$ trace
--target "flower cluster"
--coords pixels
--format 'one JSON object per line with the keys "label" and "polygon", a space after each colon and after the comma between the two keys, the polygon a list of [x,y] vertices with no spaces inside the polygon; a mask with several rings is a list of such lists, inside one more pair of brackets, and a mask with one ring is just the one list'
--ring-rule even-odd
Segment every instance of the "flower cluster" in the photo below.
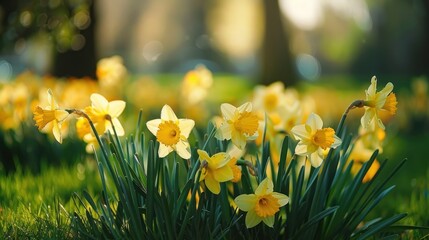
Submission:
{"label": "flower cluster", "polygon": [[[288,135],[296,142],[291,160],[301,156],[315,169],[323,164],[328,152],[341,146],[342,141],[333,128],[324,126],[323,120],[305,100],[301,100],[295,91],[285,89],[282,83],[275,83],[267,87],[259,86],[255,89],[254,99],[237,107],[229,103],[221,103],[220,108],[221,117],[216,126],[214,136],[221,142],[229,145],[227,151],[218,151],[211,155],[207,149],[193,148],[190,143],[191,134],[196,124],[194,120],[187,118],[178,118],[172,107],[166,103],[162,108],[159,119],[153,119],[146,122],[146,127],[154,136],[159,144],[157,149],[159,158],[168,159],[169,154],[175,152],[181,159],[190,160],[193,153],[197,153],[200,174],[197,180],[203,188],[216,195],[221,193],[223,184],[230,182],[236,183],[241,180],[242,167],[247,167],[255,176],[258,170],[254,166],[254,159],[247,159],[246,153],[248,143],[253,141],[257,144],[261,142],[260,138],[264,137],[275,143],[277,135]],[[102,94],[92,93],[89,98],[90,104],[80,109],[74,108],[61,109],[55,100],[53,92],[48,89],[47,104],[35,106],[33,111],[35,124],[42,131],[51,131],[58,142],[63,142],[62,126],[68,122],[70,113],[77,116],[76,127],[78,136],[88,143],[90,149],[95,142],[101,143],[98,137],[106,133],[122,137],[126,133],[119,119],[126,106],[126,102],[121,100],[108,101]],[[365,108],[365,113],[361,119],[360,134],[348,159],[362,164],[365,159],[369,159],[368,154],[376,149],[382,150],[382,143],[385,133],[385,127],[379,117],[380,111],[385,111],[393,115],[397,110],[397,102],[392,83],[388,83],[380,92],[376,91],[377,80],[374,76],[363,100],[357,100],[347,109],[346,113],[353,108]],[[275,216],[290,200],[287,195],[274,191],[273,183],[269,176],[262,179],[257,177],[259,184],[253,194],[242,194],[235,197],[234,202],[239,209],[247,213],[245,223],[247,228],[251,228],[262,222],[273,228]],[[204,67],[199,67],[186,75],[184,84],[189,94],[193,93],[199,102],[206,96],[205,90],[211,85],[211,74]],[[362,182],[369,181],[379,168],[374,164]],[[103,67],[112,65],[116,69],[121,62],[117,58],[115,63],[102,63]],[[108,71],[104,69],[97,73],[104,78]]]}

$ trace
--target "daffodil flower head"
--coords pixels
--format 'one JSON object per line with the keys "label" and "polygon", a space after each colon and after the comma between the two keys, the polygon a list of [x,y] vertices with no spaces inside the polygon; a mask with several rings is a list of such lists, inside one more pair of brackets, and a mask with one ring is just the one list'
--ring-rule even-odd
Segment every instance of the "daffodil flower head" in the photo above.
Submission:
{"label": "daffodil flower head", "polygon": [[237,108],[230,104],[226,103],[221,105],[221,110],[223,117],[223,121],[216,134],[216,137],[221,140],[231,140],[233,144],[240,148],[244,150],[247,140],[253,140],[257,138],[258,134],[259,120],[256,113],[252,112],[252,105],[249,101]]}
{"label": "daffodil flower head", "polygon": [[216,194],[220,194],[220,183],[228,181],[233,179],[233,171],[230,166],[229,163],[231,159],[225,152],[220,152],[215,154],[211,157],[204,151],[199,149],[197,150],[199,157],[200,161],[202,165],[201,170],[200,181],[205,181],[206,186],[212,193]]}
{"label": "daffodil flower head", "polygon": [[295,149],[295,154],[305,156],[307,156],[310,162],[313,167],[319,167],[324,159],[325,151],[331,148],[336,148],[341,144],[341,140],[335,135],[335,131],[331,128],[323,128],[323,122],[321,118],[316,114],[312,113],[308,118],[305,124],[303,124],[293,127],[291,131],[295,138],[299,141]]}
{"label": "daffodil flower head", "polygon": [[286,205],[289,201],[289,197],[281,193],[273,192],[273,183],[271,179],[265,178],[259,185],[256,190],[254,194],[243,194],[236,197],[234,201],[240,210],[247,212],[245,222],[247,228],[251,228],[257,225],[262,221],[269,227],[273,227],[275,214],[279,211],[282,206]]}
{"label": "daffodil flower head", "polygon": [[194,120],[188,119],[178,119],[171,107],[167,105],[164,105],[161,111],[161,118],[148,121],[146,124],[150,132],[156,136],[157,140],[160,144],[159,150],[158,151],[159,157],[163,157],[167,156],[170,152],[175,151],[179,154],[180,157],[184,159],[188,159],[191,157],[190,146],[188,140],[189,135],[195,124]]}
{"label": "daffodil flower head", "polygon": [[34,119],[39,130],[43,131],[45,129],[52,127],[53,134],[56,140],[60,143],[62,143],[62,139],[61,126],[62,122],[66,119],[69,114],[67,111],[59,109],[59,107],[54,98],[52,92],[49,88],[47,92],[48,94],[48,101],[49,105],[44,108],[37,106],[33,112],[34,116],[33,120]]}
{"label": "daffodil flower head", "polygon": [[387,83],[385,87],[381,91],[377,92],[377,80],[374,75],[371,80],[371,84],[366,91],[366,98],[364,102],[365,111],[364,115],[361,119],[361,123],[364,128],[369,128],[371,124],[378,124],[379,128],[385,129],[385,127],[381,120],[378,117],[378,111],[382,110],[386,111],[392,115],[396,114],[397,108],[397,102],[396,95],[392,91],[394,86],[391,82]]}
{"label": "daffodil flower head", "polygon": [[108,131],[114,135],[113,127],[114,127],[118,136],[124,136],[124,130],[118,118],[125,108],[126,104],[123,100],[117,100],[109,102],[106,98],[99,94],[95,93],[90,96],[91,102],[91,106],[84,109],[94,124],[99,135]]}

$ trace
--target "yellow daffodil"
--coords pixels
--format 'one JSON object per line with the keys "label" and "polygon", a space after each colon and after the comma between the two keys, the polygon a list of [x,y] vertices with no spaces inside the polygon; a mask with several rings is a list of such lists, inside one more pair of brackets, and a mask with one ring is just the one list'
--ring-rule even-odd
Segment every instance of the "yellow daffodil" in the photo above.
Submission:
{"label": "yellow daffodil", "polygon": [[335,131],[331,128],[323,128],[323,122],[321,118],[316,114],[312,113],[308,118],[305,124],[300,125],[293,127],[291,131],[297,140],[299,140],[295,150],[295,154],[307,156],[310,162],[313,167],[319,167],[323,160],[325,154],[325,150],[329,148],[335,148],[341,144],[341,140],[335,135]]}
{"label": "yellow daffodil", "polygon": [[210,157],[207,152],[197,149],[202,168],[200,177],[199,181],[203,181],[204,179],[206,187],[213,193],[216,194],[220,194],[220,182],[225,182],[233,179],[233,171],[228,163],[230,162],[230,158],[225,152],[221,152],[217,153]]}
{"label": "yellow daffodil", "polygon": [[258,132],[259,122],[257,115],[252,111],[252,104],[248,102],[237,108],[230,104],[226,103],[221,105],[221,110],[223,117],[223,121],[216,134],[216,138],[223,140],[232,140],[232,143],[241,149],[245,149],[246,141],[249,140],[254,140],[258,136]]}
{"label": "yellow daffodil", "polygon": [[43,129],[52,127],[53,134],[56,140],[60,143],[62,143],[62,139],[61,126],[62,122],[66,119],[69,114],[66,110],[60,110],[53,96],[52,90],[48,89],[48,100],[49,106],[42,108],[39,106],[36,107],[33,112],[36,125],[40,130],[44,130]]}
{"label": "yellow daffodil", "polygon": [[213,80],[211,71],[207,69],[204,65],[197,65],[194,70],[187,72],[182,83],[181,90],[181,94],[185,101],[185,104],[193,105],[198,103],[204,99],[207,96],[208,90],[211,87]]}
{"label": "yellow daffodil", "polygon": [[171,152],[175,150],[183,159],[189,159],[191,156],[189,143],[187,139],[191,131],[195,124],[194,120],[188,119],[178,119],[171,107],[167,105],[164,105],[161,111],[161,119],[156,119],[148,121],[146,124],[150,132],[156,136],[157,140],[160,144],[159,151],[158,150],[159,157],[165,157]]}
{"label": "yellow daffodil", "polygon": [[124,101],[118,100],[113,101],[109,102],[106,98],[99,94],[95,93],[90,96],[92,105],[90,107],[86,107],[85,111],[93,122],[99,135],[107,131],[114,134],[113,127],[114,127],[118,136],[124,136],[124,130],[118,118],[123,111],[125,107],[126,103]]}
{"label": "yellow daffodil", "polygon": [[97,66],[96,73],[101,90],[103,94],[109,98],[113,98],[118,97],[121,92],[122,88],[123,87],[127,77],[127,70],[123,63],[123,59],[119,56],[113,56],[108,58],[104,58],[98,61]]}
{"label": "yellow daffodil", "polygon": [[257,225],[262,221],[268,226],[273,228],[274,222],[274,218],[275,214],[279,211],[282,206],[286,205],[289,201],[289,197],[281,193],[273,192],[273,184],[271,179],[265,178],[259,185],[256,190],[254,194],[243,194],[236,197],[234,201],[240,210],[247,212],[245,223],[247,228],[251,228]]}
{"label": "yellow daffodil", "polygon": [[255,107],[255,109],[262,110],[267,113],[271,113],[277,110],[278,107],[285,103],[285,97],[284,90],[285,92],[284,86],[282,82],[275,82],[268,86],[256,86],[254,90],[254,99],[253,103]]}
{"label": "yellow daffodil", "polygon": [[376,124],[383,129],[385,128],[383,123],[378,117],[378,111],[384,110],[393,115],[396,113],[397,108],[397,104],[396,95],[392,91],[394,86],[391,82],[387,83],[385,87],[380,91],[376,93],[377,85],[377,80],[374,75],[371,80],[371,84],[366,91],[366,98],[364,102],[365,110],[365,114],[361,119],[361,123],[364,128],[368,128],[371,123]]}

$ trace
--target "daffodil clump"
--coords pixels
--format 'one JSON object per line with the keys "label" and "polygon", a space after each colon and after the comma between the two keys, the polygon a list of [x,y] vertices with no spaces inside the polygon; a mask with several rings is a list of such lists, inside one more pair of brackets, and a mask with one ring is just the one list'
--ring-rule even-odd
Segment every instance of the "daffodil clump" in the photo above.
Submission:
{"label": "daffodil clump", "polygon": [[[48,78],[44,87],[34,93],[37,98],[32,104],[32,123],[41,131],[53,136],[56,141],[63,144],[73,140],[73,133],[86,144],[86,152],[95,153],[103,190],[96,198],[87,193],[75,194],[76,203],[84,206],[85,212],[76,211],[70,219],[75,238],[144,239],[339,239],[360,238],[389,234],[386,229],[403,218],[404,214],[368,219],[369,213],[392,188],[385,185],[396,170],[382,174],[385,169],[378,155],[383,149],[387,128],[379,117],[383,111],[393,116],[398,110],[392,82],[388,84],[378,93],[375,76],[362,98],[354,101],[346,109],[336,128],[319,113],[316,102],[279,82],[266,86],[256,86],[249,99],[216,103],[208,101],[211,86],[217,84],[213,75],[205,66],[198,66],[185,75],[177,93],[172,97],[155,91],[163,88],[147,79],[137,79],[129,89],[120,84],[126,82],[127,72],[120,57],[113,57],[99,62],[97,73],[98,83],[86,79],[90,90],[79,90],[81,85],[74,81],[73,86],[65,84],[61,87]],[[364,110],[356,136],[345,131],[346,120],[350,111],[357,108]],[[130,113],[137,109],[141,107],[136,131],[129,134]],[[15,104],[17,108],[30,100],[17,94]],[[159,86],[140,93],[135,88],[139,86]],[[15,116],[22,119],[27,111],[20,109]],[[76,94],[76,100],[63,98]],[[117,92],[134,93],[122,95]]]}
{"label": "daffodil clump", "polygon": [[[237,107],[230,103],[220,103],[219,116],[209,123],[205,134],[191,118],[178,118],[172,106],[165,104],[161,109],[160,118],[146,121],[145,129],[141,128],[142,115],[140,113],[137,135],[124,142],[118,138],[126,134],[119,118],[126,106],[125,101],[119,100],[110,101],[98,93],[90,94],[90,105],[80,109],[59,107],[52,98],[53,93],[49,90],[49,107],[36,107],[34,118],[38,127],[42,128],[49,124],[55,125],[54,135],[59,135],[61,125],[70,120],[69,115],[76,116],[76,133],[93,148],[99,145],[98,158],[103,187],[101,199],[97,202],[91,196],[77,197],[81,203],[87,202],[96,213],[76,214],[73,223],[78,236],[140,239],[145,238],[158,239],[219,238],[291,238],[306,239],[359,236],[363,238],[379,232],[405,216],[401,214],[374,222],[367,222],[365,228],[361,228],[369,209],[379,202],[379,198],[392,189],[385,189],[385,181],[376,181],[382,168],[376,159],[378,151],[382,151],[385,129],[378,117],[380,110],[395,114],[397,102],[390,83],[378,94],[375,89],[376,82],[374,77],[364,99],[354,101],[346,110],[336,130],[324,124],[322,119],[306,101],[293,91],[286,91],[280,82],[268,87],[257,86],[253,101],[245,102]],[[363,107],[365,111],[358,136],[354,138],[344,132],[344,124],[350,110]],[[202,81],[206,70],[200,68],[186,77],[188,89],[197,78]],[[373,189],[372,195],[362,200],[367,188]],[[150,133],[146,143],[146,131]]]}

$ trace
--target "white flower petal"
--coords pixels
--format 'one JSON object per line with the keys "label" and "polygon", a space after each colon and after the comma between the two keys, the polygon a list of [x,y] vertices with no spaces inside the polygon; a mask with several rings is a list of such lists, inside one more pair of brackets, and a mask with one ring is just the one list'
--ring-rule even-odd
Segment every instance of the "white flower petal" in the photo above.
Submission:
{"label": "white flower petal", "polygon": [[125,101],[117,100],[113,101],[111,101],[108,105],[108,114],[113,118],[115,118],[119,116],[123,111],[125,109],[126,103]]}
{"label": "white flower petal", "polygon": [[106,98],[99,94],[95,93],[94,93],[90,95],[91,102],[93,107],[99,111],[107,112],[109,104],[109,103]]}
{"label": "white flower petal", "polygon": [[316,151],[312,153],[309,156],[309,160],[312,166],[316,168],[320,166],[322,164],[323,160],[323,158],[319,155],[318,151]]}
{"label": "white flower petal", "polygon": [[291,130],[292,134],[294,135],[297,140],[307,139],[311,136],[309,136],[309,132],[306,129],[305,124],[301,124],[301,125],[294,126]]}
{"label": "white flower petal", "polygon": [[299,142],[296,147],[295,150],[295,154],[300,155],[306,155],[308,152],[308,146],[302,142]]}
{"label": "white flower petal", "polygon": [[251,112],[252,110],[252,104],[249,102],[247,102],[245,103],[238,108],[238,110],[240,113],[245,112]]}
{"label": "white flower petal", "polygon": [[56,140],[60,143],[62,143],[62,138],[61,131],[60,127],[62,126],[55,121],[53,121],[53,129],[52,127],[53,134]]}
{"label": "white flower petal", "polygon": [[180,157],[184,159],[190,159],[191,157],[190,146],[188,142],[183,141],[179,141],[175,146],[177,152]]}
{"label": "white flower petal", "polygon": [[156,136],[157,132],[159,129],[159,124],[161,123],[161,119],[153,119],[155,120],[151,120],[146,123],[146,125],[149,130],[152,134]]}
{"label": "white flower petal", "polygon": [[178,119],[171,107],[168,105],[164,105],[161,111],[161,119],[164,120],[169,120],[174,121],[178,120]]}
{"label": "white flower petal", "polygon": [[193,128],[195,124],[194,120],[188,119],[179,119],[179,126],[181,133],[181,135],[185,136],[187,139],[189,136],[189,135]]}
{"label": "white flower petal", "polygon": [[237,109],[232,105],[227,103],[223,103],[222,105],[221,103],[221,110],[222,114],[225,119],[230,120],[234,118],[235,113]]}
{"label": "white flower petal", "polygon": [[315,114],[316,113],[311,113],[306,122],[306,124],[310,126],[312,130],[314,130],[321,129],[323,126],[323,122],[319,115]]}
{"label": "white flower petal", "polygon": [[158,153],[159,157],[162,158],[168,155],[168,154],[174,150],[174,149],[161,143],[160,142]]}
{"label": "white flower petal", "polygon": [[[123,128],[120,122],[117,118],[114,118],[112,119],[113,125],[115,128],[117,136],[124,136],[125,133]],[[114,133],[112,128],[112,131],[110,132]]]}

